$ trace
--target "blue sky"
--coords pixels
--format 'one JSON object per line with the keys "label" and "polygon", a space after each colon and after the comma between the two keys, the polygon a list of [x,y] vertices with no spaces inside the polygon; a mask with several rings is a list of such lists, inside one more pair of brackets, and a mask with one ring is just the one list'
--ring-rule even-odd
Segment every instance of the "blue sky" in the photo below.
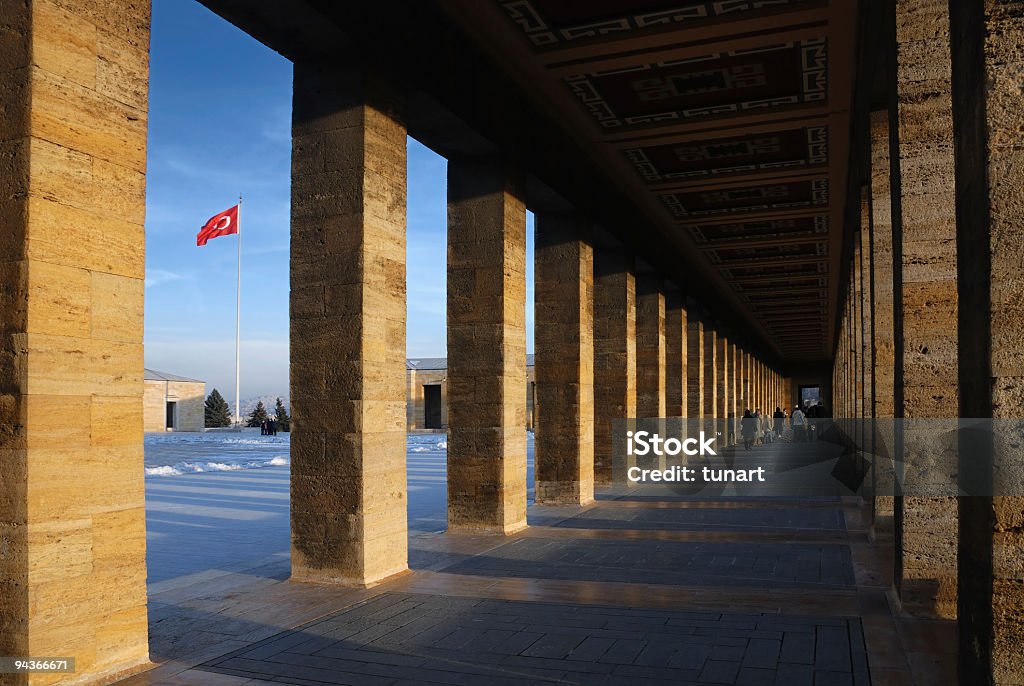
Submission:
{"label": "blue sky", "polygon": [[[235,237],[222,237],[196,248],[194,236],[206,218],[234,204],[242,192],[242,397],[288,394],[288,343],[291,63],[192,0],[153,0],[147,196],[146,366],[207,381],[207,392],[217,386],[229,401],[234,399]],[[408,357],[445,356],[445,160],[410,138],[408,150]],[[527,300],[528,348],[532,353],[532,214],[528,218]]]}

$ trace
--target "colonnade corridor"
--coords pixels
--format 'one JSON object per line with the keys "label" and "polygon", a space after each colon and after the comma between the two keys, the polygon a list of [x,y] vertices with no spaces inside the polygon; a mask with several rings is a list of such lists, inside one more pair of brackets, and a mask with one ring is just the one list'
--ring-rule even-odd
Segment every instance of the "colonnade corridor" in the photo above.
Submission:
{"label": "colonnade corridor", "polygon": [[[537,684],[1011,685],[1024,683],[1024,362],[1020,144],[1024,30],[1019,4],[1005,0],[802,0],[744,1],[394,0],[200,0],[201,4],[292,61],[294,67],[290,215],[290,468],[266,474],[265,491],[290,497],[272,539],[249,541],[267,564],[227,566],[202,581],[147,586],[147,544],[167,560],[175,556],[147,531],[143,447],[143,314],[150,4],[147,0],[24,0],[0,3],[0,519],[0,684]],[[428,469],[445,475],[443,512],[410,514],[407,378],[407,147],[409,136],[447,159],[445,447]],[[533,431],[527,432],[526,211],[535,215]],[[803,405],[803,392],[816,387],[821,404]]]}

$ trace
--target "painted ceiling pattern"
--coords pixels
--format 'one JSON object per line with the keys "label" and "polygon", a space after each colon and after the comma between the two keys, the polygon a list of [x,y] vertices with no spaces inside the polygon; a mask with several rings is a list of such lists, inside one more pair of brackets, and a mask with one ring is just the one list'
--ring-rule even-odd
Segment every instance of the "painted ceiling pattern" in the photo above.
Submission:
{"label": "painted ceiling pattern", "polygon": [[834,84],[836,54],[847,55],[845,3],[825,0],[495,0],[507,29],[519,34],[539,63],[593,124],[594,143],[613,148],[631,188],[642,188],[674,237],[693,245],[722,277],[786,358],[827,357],[826,329],[836,277],[832,272],[841,220],[837,194],[846,187],[836,145],[847,135],[848,83]]}

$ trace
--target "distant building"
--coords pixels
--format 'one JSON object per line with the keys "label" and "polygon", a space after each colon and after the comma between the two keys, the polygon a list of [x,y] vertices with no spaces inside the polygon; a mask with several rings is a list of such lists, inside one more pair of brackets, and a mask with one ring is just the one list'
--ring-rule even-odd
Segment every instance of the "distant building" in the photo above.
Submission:
{"label": "distant building", "polygon": [[[447,401],[447,358],[408,358],[407,363],[407,430],[435,429],[440,430],[447,429],[448,424]],[[530,354],[527,358],[527,382],[525,391],[527,400],[526,417],[526,428],[533,429],[535,388],[534,363],[534,355]]]}
{"label": "distant building", "polygon": [[144,373],[144,432],[187,431],[203,431],[205,424],[205,382],[145,368]]}

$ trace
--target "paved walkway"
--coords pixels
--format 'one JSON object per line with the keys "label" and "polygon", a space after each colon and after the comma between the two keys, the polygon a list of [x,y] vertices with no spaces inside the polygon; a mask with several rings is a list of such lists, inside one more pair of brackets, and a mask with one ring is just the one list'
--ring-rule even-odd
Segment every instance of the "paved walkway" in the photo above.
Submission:
{"label": "paved walkway", "polygon": [[[438,530],[444,511],[415,514],[410,539],[410,574],[365,591],[287,582],[287,469],[270,469],[150,480],[151,656],[161,666],[125,684],[468,684],[725,684],[844,685],[944,683],[955,668],[953,626],[942,622],[912,622],[894,617],[885,594],[890,552],[884,542],[870,543],[860,498],[717,498],[706,502],[692,497],[605,493],[588,508],[530,507],[530,529],[511,537],[448,535]],[[443,478],[444,456],[418,457],[412,472]]]}

